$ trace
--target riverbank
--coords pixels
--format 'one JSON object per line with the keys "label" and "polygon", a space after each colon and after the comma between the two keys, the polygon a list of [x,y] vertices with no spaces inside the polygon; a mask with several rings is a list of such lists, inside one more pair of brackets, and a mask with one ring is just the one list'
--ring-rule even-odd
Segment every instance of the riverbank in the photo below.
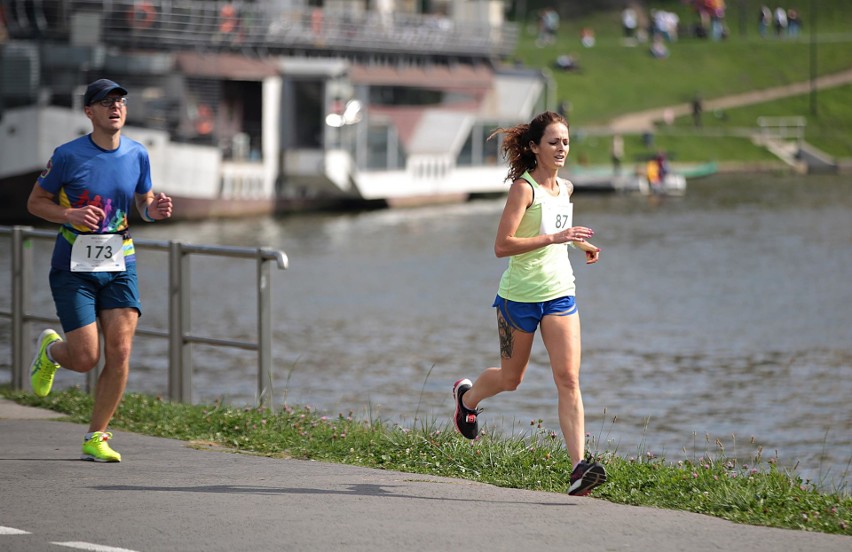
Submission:
{"label": "riverbank", "polygon": [[[416,420],[410,428],[376,419],[358,419],[348,412],[331,417],[318,414],[310,408],[286,405],[277,411],[254,408],[233,408],[222,404],[200,405],[173,404],[156,397],[132,393],[124,398],[110,428],[184,441],[200,448],[213,448],[280,458],[311,460],[462,479],[509,488],[565,493],[571,468],[557,433],[532,425],[526,438],[507,438],[485,434],[472,443],[460,437],[451,427],[426,420]],[[649,452],[626,458],[601,448],[597,438],[591,437],[588,452],[607,467],[610,482],[594,491],[592,496],[616,503],[696,512],[745,524],[852,535],[852,499],[844,489],[820,490],[815,483],[777,469],[777,460],[759,453],[747,464],[726,457],[724,447],[694,452],[692,457],[675,460],[659,457]],[[66,389],[41,400],[28,392],[13,392],[6,386],[0,388],[0,395],[18,403],[61,412],[73,423],[86,423],[91,409],[91,397],[76,389]]]}
{"label": "riverbank", "polygon": [[[800,174],[800,171],[781,161],[725,161],[717,163],[717,172],[727,174],[762,174],[771,173]],[[845,175],[852,174],[852,159],[836,159],[835,161],[838,175]]]}

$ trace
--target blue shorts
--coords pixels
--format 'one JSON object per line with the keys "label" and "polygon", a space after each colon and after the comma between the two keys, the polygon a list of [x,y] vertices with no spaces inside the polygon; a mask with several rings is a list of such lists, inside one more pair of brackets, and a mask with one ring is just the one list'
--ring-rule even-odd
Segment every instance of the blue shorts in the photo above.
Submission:
{"label": "blue shorts", "polygon": [[498,308],[503,317],[511,327],[529,333],[534,333],[543,317],[547,315],[567,316],[577,313],[578,309],[575,300],[575,296],[566,296],[548,301],[532,303],[517,302],[505,299],[497,295],[492,306]]}
{"label": "blue shorts", "polygon": [[74,272],[51,268],[49,278],[51,288],[57,313],[64,332],[69,332],[95,322],[100,311],[105,309],[124,308],[135,308],[141,317],[141,305],[135,264],[128,264],[123,272]]}

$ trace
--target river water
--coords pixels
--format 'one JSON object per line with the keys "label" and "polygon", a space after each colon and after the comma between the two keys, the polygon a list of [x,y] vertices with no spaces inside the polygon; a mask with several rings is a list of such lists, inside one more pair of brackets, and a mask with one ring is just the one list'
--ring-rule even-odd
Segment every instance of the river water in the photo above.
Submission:
{"label": "river water", "polygon": [[[727,454],[747,461],[762,446],[764,459],[777,456],[780,463],[825,486],[848,484],[852,449],[852,198],[847,180],[838,176],[720,175],[690,182],[686,196],[679,198],[576,194],[575,223],[592,227],[603,253],[599,264],[588,266],[573,252],[583,333],[582,386],[589,432],[597,443],[594,448],[631,456],[650,452],[674,460],[718,453],[717,438]],[[499,362],[495,315],[490,306],[506,260],[494,258],[492,246],[503,199],[439,207],[142,226],[134,236],[196,243],[280,248],[290,256],[290,269],[274,273],[274,404],[310,405],[332,416],[349,413],[411,425],[414,418],[451,425],[451,383]],[[255,339],[254,262],[193,257],[193,335]],[[554,389],[545,350],[538,339],[527,376],[520,388],[483,402],[485,427],[504,433],[529,433],[532,419],[558,431]],[[233,404],[253,404],[257,388],[255,356],[250,352],[194,346],[194,401],[222,399]],[[141,326],[166,328],[166,254],[144,250],[139,252],[144,311]],[[165,340],[137,338],[129,390],[166,394],[168,377]],[[49,293],[35,292],[36,312],[52,315]],[[80,376],[60,371],[56,386],[82,384]],[[0,320],[0,332],[8,334],[7,324]],[[5,248],[0,259],[9,266]]]}

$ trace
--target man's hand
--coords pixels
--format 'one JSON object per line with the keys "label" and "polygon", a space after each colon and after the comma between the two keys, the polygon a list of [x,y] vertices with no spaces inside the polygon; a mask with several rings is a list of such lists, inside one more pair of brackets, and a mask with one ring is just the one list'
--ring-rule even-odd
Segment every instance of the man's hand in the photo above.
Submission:
{"label": "man's hand", "polygon": [[155,195],[152,203],[148,205],[147,213],[150,218],[154,220],[163,220],[171,217],[173,209],[172,199],[164,193],[160,193]]}
{"label": "man's hand", "polygon": [[83,226],[94,232],[99,230],[105,217],[104,211],[98,207],[92,205],[88,205],[80,208],[73,208],[66,211],[66,221],[76,227]]}

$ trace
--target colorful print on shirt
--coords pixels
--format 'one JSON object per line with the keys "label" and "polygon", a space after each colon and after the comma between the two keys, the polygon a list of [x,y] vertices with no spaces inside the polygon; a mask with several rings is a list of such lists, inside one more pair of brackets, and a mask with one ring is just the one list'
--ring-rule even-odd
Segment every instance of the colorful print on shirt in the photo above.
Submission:
{"label": "colorful print on shirt", "polygon": [[[38,184],[46,191],[55,195],[59,204],[66,207],[78,208],[93,205],[103,210],[105,215],[96,233],[113,233],[125,231],[128,227],[128,212],[135,204],[135,194],[145,194],[152,189],[148,152],[141,144],[123,136],[118,148],[111,151],[102,149],[92,141],[90,134],[67,143],[57,148],[47,166],[38,179]],[[58,237],[53,255],[52,266],[61,269],[68,269],[70,265],[70,253],[74,234],[91,232],[87,227],[66,224]],[[135,262],[135,252],[131,240],[127,239],[124,246],[126,263]]]}

